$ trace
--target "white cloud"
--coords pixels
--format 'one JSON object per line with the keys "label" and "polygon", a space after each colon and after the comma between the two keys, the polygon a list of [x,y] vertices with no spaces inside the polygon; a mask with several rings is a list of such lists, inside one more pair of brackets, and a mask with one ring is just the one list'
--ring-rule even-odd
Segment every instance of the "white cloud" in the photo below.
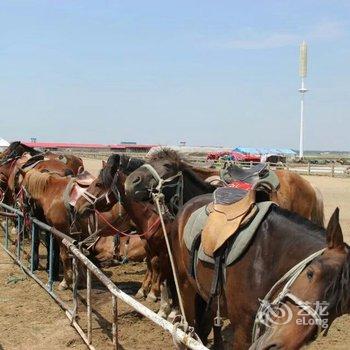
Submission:
{"label": "white cloud", "polygon": [[346,32],[344,23],[338,22],[324,22],[309,28],[302,33],[288,33],[284,32],[266,33],[260,34],[257,29],[255,34],[251,29],[245,36],[219,43],[219,47],[225,48],[251,50],[269,49],[296,45],[303,40],[319,41],[335,39],[343,36]]}

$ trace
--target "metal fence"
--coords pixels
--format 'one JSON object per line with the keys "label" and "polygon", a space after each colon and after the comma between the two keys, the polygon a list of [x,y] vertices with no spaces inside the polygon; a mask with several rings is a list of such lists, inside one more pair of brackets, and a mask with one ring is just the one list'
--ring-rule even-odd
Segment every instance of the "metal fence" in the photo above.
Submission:
{"label": "metal fence", "polygon": [[[76,241],[70,237],[63,233],[34,218],[29,218],[31,229],[28,233],[31,247],[30,262],[30,267],[26,266],[22,256],[24,243],[23,236],[24,230],[28,223],[24,224],[24,217],[22,212],[5,204],[0,203],[1,210],[0,214],[5,217],[5,223],[1,225],[4,231],[4,242],[0,245],[9,256],[21,267],[23,271],[37,282],[60,306],[89,349],[95,349],[93,343],[92,320],[93,307],[91,302],[92,274],[105,286],[111,295],[112,329],[112,341],[114,349],[118,349],[118,298],[127,304],[139,313],[173,335],[176,335],[176,339],[190,349],[199,350],[209,350],[205,346],[166,320],[162,318],[151,310],[122,291],[96,266],[78,249]],[[56,294],[53,288],[53,243],[54,237],[61,239],[63,244],[68,248],[73,258],[73,283],[72,294],[73,306],[71,307]],[[39,236],[40,232],[49,235],[48,256],[48,278],[46,283],[36,274],[34,257],[35,243]],[[86,310],[87,326],[85,332],[83,328],[78,322],[78,302],[77,287],[79,274],[77,264],[86,268]],[[9,231],[9,220],[13,220],[16,225],[17,232],[15,253],[9,250],[10,235]]]}
{"label": "metal fence", "polygon": [[[350,165],[342,165],[333,163],[325,164],[299,163],[294,162],[280,163],[271,163],[267,162],[268,166],[272,169],[285,169],[304,175],[313,175],[337,177],[350,177]],[[207,167],[212,166],[218,168],[222,168],[226,160],[208,160],[203,156],[201,157],[197,156],[185,155],[186,159],[195,165]],[[109,152],[82,152],[76,155],[87,158],[96,159],[106,159],[113,153]],[[145,158],[147,153],[134,152],[127,152],[122,154],[124,154],[132,157]],[[258,163],[254,162],[236,161],[234,162],[244,168],[248,168]]]}

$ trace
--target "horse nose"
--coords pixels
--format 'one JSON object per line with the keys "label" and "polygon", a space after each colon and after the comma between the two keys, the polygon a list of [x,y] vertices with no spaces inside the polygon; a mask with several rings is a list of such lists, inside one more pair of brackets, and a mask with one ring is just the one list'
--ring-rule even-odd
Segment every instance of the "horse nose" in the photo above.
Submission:
{"label": "horse nose", "polygon": [[132,181],[133,185],[137,185],[142,182],[140,181],[142,180],[140,176],[136,176]]}

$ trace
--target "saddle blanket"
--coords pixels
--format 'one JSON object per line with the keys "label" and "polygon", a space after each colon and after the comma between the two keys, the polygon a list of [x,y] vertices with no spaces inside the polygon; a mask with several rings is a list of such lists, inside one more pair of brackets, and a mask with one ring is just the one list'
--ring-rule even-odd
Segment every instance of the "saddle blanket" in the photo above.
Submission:
{"label": "saddle blanket", "polygon": [[[242,255],[252,239],[261,222],[262,222],[270,207],[274,203],[270,201],[256,203],[256,210],[254,218],[252,218],[248,224],[239,228],[235,234],[233,240],[228,239],[228,243],[225,258],[225,266],[228,266],[232,264]],[[192,253],[194,253],[194,264],[195,266],[198,259],[200,260],[214,265],[215,262],[213,257],[208,255],[204,252],[202,242],[198,242],[201,238],[201,234],[207,222],[209,213],[208,210],[208,206],[203,206],[195,211],[190,217],[186,224],[184,231],[184,242],[188,250]],[[197,247],[194,252],[195,245]]]}

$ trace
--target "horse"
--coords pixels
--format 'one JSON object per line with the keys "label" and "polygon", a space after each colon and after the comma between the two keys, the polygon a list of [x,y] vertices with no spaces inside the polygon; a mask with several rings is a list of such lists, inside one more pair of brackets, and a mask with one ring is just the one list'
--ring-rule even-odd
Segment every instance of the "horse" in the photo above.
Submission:
{"label": "horse", "polygon": [[[261,200],[269,200],[273,201],[283,208],[293,211],[323,227],[324,225],[324,209],[322,196],[319,190],[311,185],[308,181],[304,179],[298,174],[285,170],[276,170],[275,172],[279,180],[280,185],[277,191],[265,192],[260,193]],[[191,168],[193,173],[203,179],[212,177],[219,174],[217,170],[195,167],[189,164],[174,150],[163,148],[160,152],[153,154],[150,158],[148,162],[154,170],[146,167],[142,167],[137,170],[129,177],[127,182],[128,190],[135,198],[142,201],[151,199],[151,191],[159,184],[159,179],[166,180],[175,176],[181,172],[181,167]],[[174,195],[174,187],[166,186],[164,194],[168,198]],[[172,183],[177,181],[173,179]]]}
{"label": "horse", "polygon": [[[272,204],[243,255],[232,265],[226,267],[226,277],[218,298],[223,316],[229,318],[233,335],[233,349],[279,349],[297,349],[313,339],[317,334],[321,320],[328,327],[335,318],[350,311],[350,247],[344,243],[339,220],[339,209],[336,209],[330,220],[326,230],[299,215]],[[196,197],[185,204],[172,226],[171,237],[171,247],[176,266],[187,322],[194,327],[203,342],[206,342],[217,307],[217,301],[213,303],[208,315],[205,310],[211,294],[211,287],[214,276],[213,266],[199,260],[196,269],[196,279],[189,272],[191,258],[183,240],[184,229],[189,218],[196,210],[212,201],[211,195]],[[270,290],[273,297],[280,296],[280,311],[272,310],[270,317],[272,321],[265,333],[252,343],[252,332],[255,318],[259,308],[259,303]],[[296,265],[301,263],[300,274],[294,275],[295,279],[287,291],[282,289],[285,281],[274,290],[272,286]],[[322,314],[313,307],[319,302],[327,303],[327,311]],[[215,342],[219,347],[222,343],[218,335]],[[301,319],[300,311],[304,311],[304,319]],[[285,311],[288,307],[288,321]]]}
{"label": "horse", "polygon": [[[72,182],[76,181],[75,178],[67,177],[62,177],[54,173],[43,173],[35,169],[32,169],[27,172],[20,170],[22,178],[22,185],[26,196],[37,213],[41,214],[41,220],[61,231],[69,235],[73,224],[67,197],[67,190]],[[77,226],[80,230],[80,237],[73,237],[79,240],[88,240],[90,255],[98,261],[105,261],[107,257],[113,256],[118,254],[118,245],[114,243],[112,247],[106,243],[106,237],[115,235],[115,231],[108,226],[106,222],[118,225],[125,230],[130,229],[130,223],[125,221],[119,214],[122,209],[118,203],[111,208],[109,212],[102,213],[96,231],[99,234],[91,240],[88,224],[87,220],[80,220]],[[65,245],[60,245],[59,253],[63,266],[64,277],[58,288],[62,290],[68,288],[72,282],[72,273],[71,262]],[[60,240],[55,238],[56,244],[60,244]]]}
{"label": "horse", "polygon": [[25,153],[29,153],[32,156],[40,154],[42,154],[42,152],[34,149],[34,148],[27,146],[21,142],[19,141],[14,141],[1,153],[0,157],[0,161],[3,162],[8,160],[11,159],[17,158],[21,156]]}

